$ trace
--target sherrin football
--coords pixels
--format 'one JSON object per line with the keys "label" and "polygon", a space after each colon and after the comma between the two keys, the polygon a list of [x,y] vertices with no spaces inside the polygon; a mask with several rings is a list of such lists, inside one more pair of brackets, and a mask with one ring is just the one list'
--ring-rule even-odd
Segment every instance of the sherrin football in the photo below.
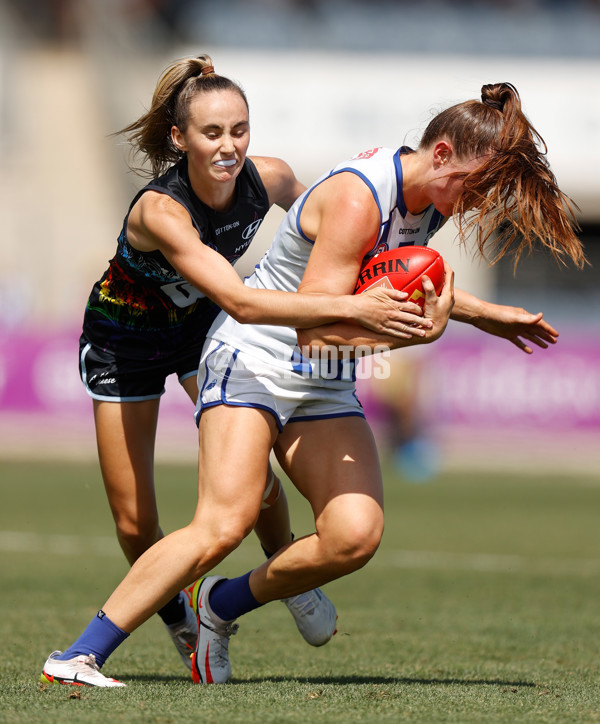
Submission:
{"label": "sherrin football", "polygon": [[445,273],[443,259],[439,253],[433,249],[423,246],[406,246],[382,252],[367,260],[361,270],[354,293],[360,293],[375,287],[385,287],[407,292],[409,300],[423,307],[425,298],[421,282],[422,275],[427,275],[431,280],[438,296],[443,286]]}

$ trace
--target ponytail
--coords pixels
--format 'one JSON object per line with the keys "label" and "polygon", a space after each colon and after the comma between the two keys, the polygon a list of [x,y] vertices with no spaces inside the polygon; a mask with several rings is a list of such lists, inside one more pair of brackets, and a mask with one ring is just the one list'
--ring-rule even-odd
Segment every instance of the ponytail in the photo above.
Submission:
{"label": "ponytail", "polygon": [[483,157],[482,165],[465,178],[462,193],[455,205],[454,211],[461,240],[474,230],[478,252],[494,263],[509,253],[514,255],[515,266],[524,251],[531,252],[537,244],[547,249],[559,263],[565,264],[568,258],[580,269],[586,263],[581,243],[576,235],[575,204],[559,188],[546,158],[547,148],[542,138],[524,115],[517,89],[509,83],[483,85],[481,92],[481,101],[471,100],[451,107],[434,118],[427,128],[420,145],[426,149],[443,136],[450,141],[458,158]]}

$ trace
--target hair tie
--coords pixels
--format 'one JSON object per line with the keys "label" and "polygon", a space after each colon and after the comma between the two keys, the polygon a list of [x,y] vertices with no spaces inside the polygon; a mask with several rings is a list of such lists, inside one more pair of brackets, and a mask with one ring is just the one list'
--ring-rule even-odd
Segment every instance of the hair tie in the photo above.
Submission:
{"label": "hair tie", "polygon": [[484,99],[483,103],[491,107],[500,111],[504,110],[503,109],[503,105],[505,105],[500,101],[495,100],[491,99]]}
{"label": "hair tie", "polygon": [[215,68],[211,65],[206,65],[208,66],[204,66],[201,70],[201,74],[202,76],[210,74],[215,72],[214,69]]}

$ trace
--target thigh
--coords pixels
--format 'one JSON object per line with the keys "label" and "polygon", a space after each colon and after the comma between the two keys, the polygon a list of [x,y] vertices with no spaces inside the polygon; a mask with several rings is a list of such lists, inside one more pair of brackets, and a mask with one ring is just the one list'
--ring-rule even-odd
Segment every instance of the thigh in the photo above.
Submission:
{"label": "thigh", "polygon": [[199,418],[199,475],[198,506],[194,520],[212,529],[216,526],[223,528],[228,520],[253,526],[259,512],[269,465],[269,454],[278,432],[277,421],[273,415],[263,410],[250,407],[239,407],[220,404],[205,410]]}
{"label": "thigh", "polygon": [[360,516],[361,511],[370,516],[374,515],[379,518],[383,508],[383,495],[381,473],[376,446],[370,427],[364,417],[348,416],[302,422],[289,423],[276,440],[275,451],[279,462],[296,487],[311,504],[318,530],[321,523],[333,512],[342,515]]}
{"label": "thigh", "polygon": [[99,459],[105,486],[110,505],[115,517],[126,516],[131,519],[140,519],[155,516],[156,504],[154,485],[154,450],[159,404],[159,399],[140,402],[109,402],[94,400],[94,413]]}
{"label": "thigh", "polygon": [[202,346],[198,347],[196,346],[191,350],[180,353],[173,365],[172,371],[176,374],[180,383],[195,404],[197,400],[198,394],[197,378],[202,350]]}
{"label": "thigh", "polygon": [[[197,401],[198,395],[197,372],[180,380],[181,385],[190,398],[195,405]],[[190,420],[192,423],[192,419],[190,415]]]}

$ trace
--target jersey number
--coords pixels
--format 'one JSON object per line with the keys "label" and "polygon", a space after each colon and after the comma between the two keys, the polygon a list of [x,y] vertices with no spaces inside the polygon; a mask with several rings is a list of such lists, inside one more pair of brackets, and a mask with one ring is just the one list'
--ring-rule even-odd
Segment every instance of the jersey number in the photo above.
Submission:
{"label": "jersey number", "polygon": [[172,301],[178,307],[183,308],[187,307],[194,303],[196,300],[204,298],[205,295],[188,282],[172,282],[162,286],[161,289]]}

